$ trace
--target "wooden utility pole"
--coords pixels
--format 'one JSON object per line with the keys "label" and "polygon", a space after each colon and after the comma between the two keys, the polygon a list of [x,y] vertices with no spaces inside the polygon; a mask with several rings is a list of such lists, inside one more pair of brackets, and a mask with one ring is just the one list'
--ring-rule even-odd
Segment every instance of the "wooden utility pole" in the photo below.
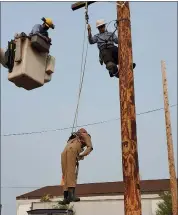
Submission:
{"label": "wooden utility pole", "polygon": [[173,143],[172,134],[171,123],[169,107],[168,90],[167,80],[166,75],[166,66],[164,61],[161,61],[162,80],[163,84],[164,105],[165,115],[166,128],[167,140],[168,158],[169,165],[170,181],[170,187],[172,199],[172,207],[173,215],[178,215],[178,209],[177,188],[177,184],[175,167],[174,156]]}
{"label": "wooden utility pole", "polygon": [[120,106],[121,120],[121,127],[122,149],[123,177],[125,186],[124,200],[125,210],[125,215],[141,215],[141,197],[140,186],[139,167],[137,145],[137,140],[136,117],[135,99],[134,90],[134,85],[133,64],[132,51],[131,28],[130,13],[129,2],[117,2],[118,31],[118,36],[119,40],[118,49],[119,75]]}
{"label": "wooden utility pole", "polygon": [[[119,71],[120,75],[119,80],[120,102],[121,125],[122,147],[123,176],[125,188],[124,199],[125,211],[125,215],[141,215],[141,199],[140,186],[139,169],[138,158],[137,145],[136,122],[135,100],[134,95],[134,83],[133,70],[132,49],[131,34],[130,17],[129,2],[117,2],[118,29],[118,34],[119,42],[118,47]],[[87,5],[83,2],[78,2],[72,5],[72,10],[76,10]]]}

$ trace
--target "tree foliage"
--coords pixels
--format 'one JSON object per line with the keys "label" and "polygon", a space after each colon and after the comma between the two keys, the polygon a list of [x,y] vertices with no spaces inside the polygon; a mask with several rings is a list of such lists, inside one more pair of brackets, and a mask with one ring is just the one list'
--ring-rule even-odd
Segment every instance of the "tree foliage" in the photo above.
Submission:
{"label": "tree foliage", "polygon": [[171,193],[169,192],[162,192],[164,193],[160,194],[161,200],[163,201],[161,201],[157,204],[158,208],[156,212],[156,215],[172,215],[172,202]]}
{"label": "tree foliage", "polygon": [[73,215],[76,215],[76,212],[74,208],[74,205],[61,205],[59,201],[56,206],[55,204],[53,207],[55,209],[71,210],[73,213]]}
{"label": "tree foliage", "polygon": [[50,194],[45,194],[41,197],[40,202],[51,202],[50,198],[51,200],[51,198]]}

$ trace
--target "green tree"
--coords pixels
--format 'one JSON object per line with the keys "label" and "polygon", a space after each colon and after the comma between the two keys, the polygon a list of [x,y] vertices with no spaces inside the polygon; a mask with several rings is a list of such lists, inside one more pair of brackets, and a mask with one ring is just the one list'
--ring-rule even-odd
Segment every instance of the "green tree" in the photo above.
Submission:
{"label": "green tree", "polygon": [[51,198],[50,194],[45,194],[41,197],[40,202],[51,202],[50,198],[51,200]]}
{"label": "green tree", "polygon": [[74,209],[74,205],[61,205],[59,201],[57,204],[58,205],[53,205],[53,208],[56,209],[70,210],[73,212],[73,215],[76,215],[76,211]]}
{"label": "green tree", "polygon": [[163,192],[163,193],[159,195],[161,197],[162,201],[157,204],[158,206],[158,208],[156,212],[156,215],[172,215],[172,202],[171,193],[169,192]]}

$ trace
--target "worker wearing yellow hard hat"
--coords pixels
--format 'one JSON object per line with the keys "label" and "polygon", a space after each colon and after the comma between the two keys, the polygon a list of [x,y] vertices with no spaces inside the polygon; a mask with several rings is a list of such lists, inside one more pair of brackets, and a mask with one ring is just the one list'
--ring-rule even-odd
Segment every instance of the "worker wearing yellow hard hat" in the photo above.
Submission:
{"label": "worker wearing yellow hard hat", "polygon": [[44,18],[43,16],[42,20],[44,23],[43,24],[49,29],[50,28],[54,29],[55,27],[51,18]]}
{"label": "worker wearing yellow hard hat", "polygon": [[49,28],[54,29],[55,27],[51,18],[44,18],[44,16],[41,20],[43,21],[43,24],[38,24],[34,25],[30,34],[30,36],[37,34],[40,34],[43,38],[50,42],[51,42],[51,38],[49,38],[49,36],[48,32]]}

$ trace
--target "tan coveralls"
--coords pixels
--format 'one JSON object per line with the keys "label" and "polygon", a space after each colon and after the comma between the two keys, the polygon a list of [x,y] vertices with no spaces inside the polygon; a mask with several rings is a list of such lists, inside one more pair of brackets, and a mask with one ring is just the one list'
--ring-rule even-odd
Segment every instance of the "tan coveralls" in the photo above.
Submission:
{"label": "tan coveralls", "polygon": [[87,149],[80,155],[85,156],[87,156],[93,149],[91,139],[89,135],[87,134],[82,134],[83,143],[78,137],[68,141],[66,146],[64,150],[61,155],[61,160],[62,172],[64,179],[64,184],[63,188],[65,192],[66,190],[67,192],[68,188],[75,188],[76,186],[76,172],[75,174],[76,167],[76,163],[78,159],[79,155],[83,150],[83,149],[86,145]]}

